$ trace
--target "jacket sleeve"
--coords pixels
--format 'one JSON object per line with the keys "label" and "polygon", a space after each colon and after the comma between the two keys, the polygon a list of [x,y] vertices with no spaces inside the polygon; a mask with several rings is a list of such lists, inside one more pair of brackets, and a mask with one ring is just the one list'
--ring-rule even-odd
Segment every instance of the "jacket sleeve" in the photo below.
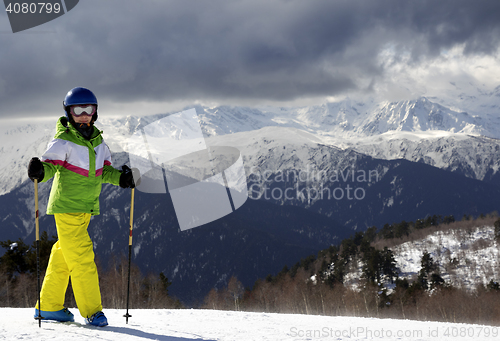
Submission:
{"label": "jacket sleeve", "polygon": [[57,139],[53,139],[49,144],[46,151],[42,156],[41,159],[44,169],[44,178],[41,182],[45,182],[54,176],[58,169],[60,169],[66,160],[67,158],[67,149],[65,144],[61,140]]}
{"label": "jacket sleeve", "polygon": [[109,183],[118,186],[121,174],[121,171],[118,170],[114,168],[110,165],[105,165],[103,169],[103,175],[102,173],[103,181],[104,182]]}
{"label": "jacket sleeve", "polygon": [[104,164],[102,172],[102,180],[103,182],[112,184],[118,186],[121,174],[121,171],[118,170],[113,167],[112,166],[111,157],[111,153],[108,146],[104,143],[103,142],[104,152]]}

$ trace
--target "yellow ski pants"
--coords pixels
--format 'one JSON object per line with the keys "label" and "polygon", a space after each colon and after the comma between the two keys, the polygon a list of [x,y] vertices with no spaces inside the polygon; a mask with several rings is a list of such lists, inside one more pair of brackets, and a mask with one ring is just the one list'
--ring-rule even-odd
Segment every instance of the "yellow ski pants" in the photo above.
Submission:
{"label": "yellow ski pants", "polygon": [[64,308],[65,295],[70,277],[76,303],[81,315],[86,318],[91,316],[95,313],[102,310],[102,306],[97,269],[94,259],[93,245],[87,230],[92,215],[85,213],[61,213],[54,215],[57,229],[58,241],[53,245],[40,296],[42,311],[57,311]]}

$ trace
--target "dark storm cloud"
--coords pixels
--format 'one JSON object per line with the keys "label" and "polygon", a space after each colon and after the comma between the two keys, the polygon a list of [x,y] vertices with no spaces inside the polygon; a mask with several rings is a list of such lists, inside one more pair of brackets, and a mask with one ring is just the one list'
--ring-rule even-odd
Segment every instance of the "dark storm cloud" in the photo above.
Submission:
{"label": "dark storm cloud", "polygon": [[[500,1],[443,1],[362,0],[336,1],[305,0],[273,1],[252,0],[230,1],[143,1],[119,0],[97,1],[85,0],[64,16],[38,28],[51,32],[36,34],[36,28],[23,34],[7,34],[4,30],[0,37],[0,115],[19,112],[19,105],[31,113],[38,109],[60,110],[60,102],[67,90],[77,85],[87,86],[109,101],[186,100],[275,100],[284,101],[308,97],[333,95],[362,89],[384,75],[384,64],[376,57],[383,49],[392,48],[395,56],[409,54],[413,63],[423,63],[458,44],[465,44],[465,54],[489,54],[497,51],[500,33],[499,27]],[[8,20],[4,13],[0,21]]]}
{"label": "dark storm cloud", "polygon": [[485,1],[471,1],[459,0],[457,1],[397,1],[388,7],[388,16],[384,23],[391,31],[404,30],[411,34],[413,38],[408,41],[397,41],[401,44],[410,49],[413,55],[419,57],[427,54],[434,55],[439,54],[442,49],[450,48],[458,44],[465,44],[465,53],[470,54],[495,52],[499,46],[499,28],[500,2],[495,0]]}

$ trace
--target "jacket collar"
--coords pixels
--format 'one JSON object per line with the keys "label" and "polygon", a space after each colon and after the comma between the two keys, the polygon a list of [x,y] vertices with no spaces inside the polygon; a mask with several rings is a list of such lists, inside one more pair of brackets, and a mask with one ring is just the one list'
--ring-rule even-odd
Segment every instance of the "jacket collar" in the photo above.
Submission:
{"label": "jacket collar", "polygon": [[100,136],[102,132],[94,126],[93,127],[93,132],[91,137],[89,140],[85,139],[79,131],[68,121],[67,117],[63,116],[59,118],[56,129],[57,133],[66,132],[70,132],[77,137],[82,139],[84,140],[91,141]]}

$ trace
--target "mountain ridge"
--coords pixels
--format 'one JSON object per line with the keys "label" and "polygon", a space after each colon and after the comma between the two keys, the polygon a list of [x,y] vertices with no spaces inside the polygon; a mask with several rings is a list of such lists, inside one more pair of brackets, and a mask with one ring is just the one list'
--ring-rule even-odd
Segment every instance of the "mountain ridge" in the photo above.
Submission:
{"label": "mountain ridge", "polygon": [[[483,180],[486,173],[496,174],[500,166],[499,160],[495,156],[478,166],[472,166],[474,155],[485,155],[485,149],[498,149],[500,133],[500,118],[482,117],[452,110],[423,97],[417,100],[386,103],[362,103],[351,100],[302,108],[272,108],[262,109],[224,106],[212,108],[199,106],[194,106],[198,114],[203,134],[217,144],[216,139],[233,141],[227,136],[246,133],[251,137],[256,133],[261,135],[265,132],[269,140],[287,139],[286,134],[281,133],[282,129],[291,129],[306,138],[303,142],[314,144],[324,144],[344,149],[349,148],[376,158],[392,159],[403,158],[411,161],[422,162],[445,169],[453,170],[453,163],[467,164],[474,169],[465,175]],[[54,132],[55,122],[46,121],[28,124],[24,120],[20,123],[5,125],[0,130],[0,151],[4,158],[4,163],[0,167],[0,194],[6,193],[22,183],[26,178],[26,169],[29,159],[34,156],[40,156],[44,151]],[[134,132],[169,114],[159,114],[154,116],[140,117],[129,116],[120,118],[107,118],[103,115],[96,124],[104,133],[104,137],[113,152],[120,153],[127,152],[127,140]],[[428,143],[429,140],[435,141],[442,138],[438,145],[461,145],[448,151],[452,154],[448,164],[435,151],[438,146]],[[115,161],[116,168],[127,161],[121,158]],[[417,154],[407,154],[404,150],[417,150]],[[418,115],[410,114],[411,110],[418,111]],[[398,150],[394,146],[398,143],[402,145]],[[458,161],[451,159],[456,156],[460,157]],[[250,150],[251,154],[260,152]],[[480,145],[476,142],[482,138]],[[248,163],[247,168],[254,166]],[[240,142],[241,146],[248,146]]]}

